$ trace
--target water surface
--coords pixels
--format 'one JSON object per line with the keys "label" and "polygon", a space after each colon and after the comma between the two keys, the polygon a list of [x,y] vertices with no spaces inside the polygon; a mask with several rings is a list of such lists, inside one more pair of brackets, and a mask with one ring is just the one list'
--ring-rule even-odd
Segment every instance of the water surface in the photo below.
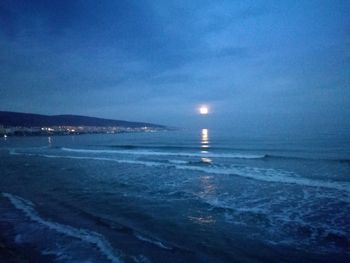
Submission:
{"label": "water surface", "polygon": [[51,261],[56,262],[350,262],[350,150],[345,138],[327,135],[316,138],[279,136],[263,137],[240,137],[207,129],[192,132],[182,131],[151,133],[46,137],[11,137],[0,141],[0,214],[1,240],[10,248],[16,248],[27,257],[37,262]]}

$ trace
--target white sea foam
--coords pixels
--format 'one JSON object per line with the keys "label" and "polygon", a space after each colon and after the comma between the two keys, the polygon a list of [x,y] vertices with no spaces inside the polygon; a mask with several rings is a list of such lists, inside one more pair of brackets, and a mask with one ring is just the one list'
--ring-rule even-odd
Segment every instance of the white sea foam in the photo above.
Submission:
{"label": "white sea foam", "polygon": [[99,157],[79,156],[73,156],[61,155],[63,156],[57,155],[43,154],[23,153],[13,152],[12,155],[18,155],[35,156],[49,158],[58,158],[69,159],[88,160],[107,161],[111,161],[121,163],[132,164],[148,166],[174,166],[169,164],[156,162],[148,161],[130,160],[124,159],[126,160],[120,159],[109,158],[103,157]]}
{"label": "white sea foam", "polygon": [[321,180],[311,179],[303,177],[299,177],[288,172],[278,170],[270,169],[265,169],[250,167],[232,167],[228,168],[212,167],[190,166],[183,166],[177,165],[176,167],[179,169],[185,169],[201,171],[206,173],[217,174],[236,175],[247,178],[257,180],[269,182],[280,183],[295,184],[305,186],[314,187],[318,187],[334,189],[344,191],[350,191],[350,184],[346,182],[334,182]]}
{"label": "white sea foam", "polygon": [[235,154],[221,153],[211,153],[189,152],[173,152],[142,150],[100,150],[82,149],[64,148],[63,146],[62,150],[67,152],[88,153],[99,153],[116,154],[137,155],[160,156],[173,156],[194,157],[198,157],[219,158],[223,158],[246,159],[260,159],[266,157],[266,155],[248,154],[243,154],[239,153]]}
{"label": "white sea foam", "polygon": [[171,250],[172,248],[165,245],[160,241],[153,239],[145,237],[139,234],[135,234],[135,235],[139,240],[153,244],[163,249]]}
{"label": "white sea foam", "polygon": [[102,235],[95,232],[83,229],[78,229],[71,226],[66,225],[46,220],[39,215],[36,211],[33,204],[29,201],[9,193],[1,193],[4,197],[8,198],[15,208],[22,211],[28,217],[33,221],[45,226],[59,233],[75,238],[79,239],[83,241],[91,244],[97,247],[104,256],[109,260],[114,263],[118,263],[123,261],[119,257],[115,255],[115,251],[107,240]]}
{"label": "white sea foam", "polygon": [[168,160],[169,163],[176,164],[188,164],[188,161],[180,160]]}
{"label": "white sea foam", "polygon": [[[338,248],[333,246],[334,242],[339,242],[340,247],[349,241],[349,237],[348,224],[342,221],[347,217],[346,208],[336,211],[332,209],[332,203],[323,198],[319,199],[315,195],[302,198],[290,198],[291,203],[286,203],[286,201],[273,198],[269,201],[252,197],[257,201],[253,206],[251,200],[247,202],[242,202],[233,197],[221,195],[217,197],[203,196],[204,201],[214,207],[228,209],[224,214],[225,222],[232,224],[246,226],[252,226],[265,230],[261,233],[258,232],[251,236],[255,239],[259,237],[268,243],[276,245],[292,245],[301,249],[306,249],[310,245],[320,241],[323,242],[327,239],[333,239],[331,247],[324,243],[318,247],[318,252],[322,248],[329,252],[329,249],[337,250]],[[319,218],[310,215],[318,214],[317,208],[327,213],[320,221]],[[251,199],[251,193],[247,192]]]}
{"label": "white sea foam", "polygon": [[50,158],[62,158],[77,159],[90,160],[111,161],[121,163],[140,165],[151,167],[159,166],[184,170],[199,171],[211,174],[232,175],[238,176],[255,180],[276,183],[294,184],[303,186],[314,187],[318,187],[350,192],[350,183],[346,182],[338,182],[313,179],[297,176],[297,175],[286,171],[271,169],[267,169],[243,166],[220,167],[216,166],[211,166],[209,167],[180,164],[176,164],[146,161],[119,159],[100,157],[78,156],[65,156],[41,154],[24,154],[29,155],[40,156]]}

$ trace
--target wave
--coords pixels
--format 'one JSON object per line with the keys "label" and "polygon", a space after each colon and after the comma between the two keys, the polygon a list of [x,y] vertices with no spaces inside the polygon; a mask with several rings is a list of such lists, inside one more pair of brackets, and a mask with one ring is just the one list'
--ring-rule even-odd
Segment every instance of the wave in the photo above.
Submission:
{"label": "wave", "polygon": [[169,163],[176,164],[187,164],[190,162],[182,160],[178,160],[172,159],[173,160],[168,160]]}
{"label": "wave", "polygon": [[36,211],[33,203],[20,197],[13,195],[9,193],[2,193],[2,195],[8,199],[16,209],[20,210],[29,218],[33,221],[45,226],[52,230],[64,235],[72,237],[91,244],[97,247],[102,254],[108,259],[112,262],[117,263],[122,262],[120,258],[116,256],[114,250],[108,241],[102,235],[95,232],[83,229],[78,229],[71,226],[66,225],[55,222],[49,221],[41,217]]}
{"label": "wave", "polygon": [[142,150],[130,151],[132,150],[99,150],[83,149],[79,149],[67,148],[63,147],[62,150],[67,152],[88,153],[99,153],[116,154],[137,155],[160,156],[171,156],[194,157],[198,157],[219,158],[223,158],[246,159],[260,159],[265,157],[267,155],[251,154],[243,154],[237,153],[239,154],[223,153],[212,153],[208,152],[204,153],[179,152],[170,152]]}
{"label": "wave", "polygon": [[170,250],[172,250],[172,247],[164,245],[161,241],[154,239],[149,238],[141,235],[139,234],[135,234],[135,235],[139,240],[150,243],[159,247],[163,249]]}
{"label": "wave", "polygon": [[93,213],[89,212],[86,211],[81,208],[71,204],[59,201],[59,204],[73,211],[78,211],[80,216],[81,215],[93,221],[95,224],[104,226],[115,231],[117,231],[124,234],[130,234],[132,235],[141,241],[151,243],[163,249],[170,250],[174,249],[178,249],[178,247],[171,247],[168,245],[164,245],[165,241],[160,241],[159,238],[154,237],[150,237],[129,226],[119,223],[116,222],[109,219],[98,216]]}
{"label": "wave", "polygon": [[214,174],[235,175],[255,180],[277,183],[295,184],[303,186],[313,187],[317,187],[333,189],[350,192],[350,184],[346,182],[337,182],[318,180],[314,179],[310,179],[303,177],[297,177],[297,176],[287,172],[270,169],[265,169],[249,167],[235,167],[227,168],[211,167],[189,166],[177,166],[178,169],[187,169],[201,171],[207,173]]}
{"label": "wave", "polygon": [[[158,145],[160,144],[154,145],[133,145],[129,144],[121,145],[123,144],[119,145],[87,145],[90,147],[101,147],[113,149],[140,149],[173,150],[182,150],[198,151],[202,150],[202,146],[197,144],[193,145]],[[251,151],[268,152],[275,151],[282,152],[286,150],[281,148],[279,149],[263,148],[249,149],[242,147],[223,146],[213,145],[207,145],[211,150],[218,151]],[[289,151],[297,152],[301,151],[296,149],[294,150],[289,149]]]}
{"label": "wave", "polygon": [[[137,165],[142,165],[150,167],[164,167],[182,170],[198,171],[210,174],[229,175],[238,176],[254,180],[275,183],[294,184],[302,186],[326,188],[336,190],[350,192],[350,183],[346,182],[340,182],[311,179],[299,176],[293,173],[287,171],[263,168],[250,167],[246,166],[228,166],[230,167],[209,165],[205,166],[189,164],[178,164],[150,161],[119,159],[100,157],[78,156],[64,156],[40,154],[25,154],[25,155],[46,157],[47,158],[59,158],[78,159],[87,160],[110,161],[121,163]],[[22,153],[13,153],[17,155]]]}
{"label": "wave", "polygon": [[[202,148],[199,146],[185,146],[163,145],[131,145],[125,144],[127,145],[89,145],[93,147],[98,146],[100,146],[108,148],[117,149],[154,149],[165,150],[163,149],[172,150],[199,150]],[[228,149],[226,148],[219,148],[215,147],[215,149]]]}
{"label": "wave", "polygon": [[291,160],[295,160],[314,161],[322,161],[335,162],[346,163],[350,163],[350,159],[342,158],[322,158],[312,157],[292,156],[280,155],[276,155],[266,154],[264,158],[265,159],[273,159],[277,160],[279,159],[284,160],[282,159]]}
{"label": "wave", "polygon": [[[209,151],[201,152],[197,152],[203,150],[203,149],[196,147],[168,146],[163,147],[165,149],[187,149],[199,150],[196,152],[188,152],[182,151],[178,152],[174,151],[165,151],[145,150],[141,148],[158,149],[162,149],[162,147],[154,146],[147,146],[119,145],[117,146],[109,146],[126,150],[91,149],[85,149],[61,147],[57,146],[51,147],[11,148],[7,149],[11,154],[15,155],[17,150],[40,149],[44,149],[44,148],[63,151],[67,152],[71,152],[93,154],[111,154],[149,156],[168,156],[210,158],[219,158],[257,160],[290,160],[313,161],[320,161],[344,163],[350,163],[350,158],[324,158],[300,156],[295,156],[279,154],[261,153],[238,153],[212,152],[212,147]],[[127,150],[129,149],[136,149],[134,150]],[[222,148],[227,150],[228,148]]]}
{"label": "wave", "polygon": [[[263,159],[267,160],[274,159],[279,160],[277,159],[296,160],[302,160],[319,161],[317,160],[335,162],[350,163],[350,159],[342,158],[325,158],[294,156],[281,155],[269,154],[261,154],[239,153],[219,153],[207,152],[203,153],[199,152],[170,152],[164,151],[142,150],[119,150],[97,149],[78,149],[68,148],[62,147],[61,150],[69,152],[89,153],[93,153],[98,154],[98,153],[115,154],[138,155],[159,156],[169,156],[192,157],[197,157],[220,158],[245,159]],[[179,149],[182,147],[174,147]],[[195,148],[199,150],[204,150],[202,149]],[[137,148],[137,146],[134,147]]]}

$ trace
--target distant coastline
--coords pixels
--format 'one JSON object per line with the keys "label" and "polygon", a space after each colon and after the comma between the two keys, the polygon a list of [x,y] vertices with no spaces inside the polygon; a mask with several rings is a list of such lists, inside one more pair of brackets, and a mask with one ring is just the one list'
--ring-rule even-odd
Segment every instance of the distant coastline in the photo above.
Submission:
{"label": "distant coastline", "polygon": [[126,132],[153,132],[169,130],[169,128],[165,126],[157,124],[140,122],[133,122],[121,120],[117,120],[75,115],[52,115],[54,116],[26,113],[11,112],[5,111],[0,111],[0,136],[4,137],[11,136],[39,136],[62,135],[97,134],[125,133]]}

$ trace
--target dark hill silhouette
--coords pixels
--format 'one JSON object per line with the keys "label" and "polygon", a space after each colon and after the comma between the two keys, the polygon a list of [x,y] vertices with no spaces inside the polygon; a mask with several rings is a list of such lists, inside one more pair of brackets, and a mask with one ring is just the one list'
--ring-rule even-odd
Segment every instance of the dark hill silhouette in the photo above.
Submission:
{"label": "dark hill silhouette", "polygon": [[100,127],[107,126],[120,126],[133,128],[144,127],[144,126],[156,128],[165,129],[165,126],[149,123],[137,122],[133,122],[121,120],[115,120],[92,117],[83,116],[75,115],[51,115],[53,116],[36,114],[26,113],[11,112],[5,111],[0,111],[0,125],[7,126],[37,127],[62,126],[96,126]]}

